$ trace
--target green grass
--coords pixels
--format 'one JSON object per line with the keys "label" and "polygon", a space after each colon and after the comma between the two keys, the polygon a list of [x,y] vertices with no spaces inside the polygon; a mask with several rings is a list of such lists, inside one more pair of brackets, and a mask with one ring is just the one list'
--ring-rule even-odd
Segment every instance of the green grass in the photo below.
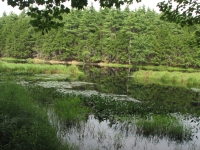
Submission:
{"label": "green grass", "polygon": [[37,64],[42,64],[49,63],[47,61],[39,59],[33,59],[29,58],[28,57],[27,62],[32,64],[36,63]]}
{"label": "green grass", "polygon": [[128,68],[129,66],[129,68],[133,66],[131,65],[126,64],[122,64],[108,63],[100,63],[100,66],[109,67],[115,67],[122,68],[123,67]]}
{"label": "green grass", "polygon": [[140,69],[138,70],[145,70],[160,71],[177,71],[192,72],[199,72],[200,70],[192,68],[186,68],[174,67],[164,66],[160,65],[162,66],[135,66]]}
{"label": "green grass", "polygon": [[171,116],[157,115],[152,115],[154,116],[149,116],[149,117],[145,119],[143,118],[139,119],[136,123],[137,129],[137,133],[144,136],[157,136],[160,138],[167,137],[171,139],[172,140],[176,140],[180,141],[187,140],[191,139],[192,131],[190,127],[183,126],[185,125],[176,118]]}
{"label": "green grass", "polygon": [[34,100],[42,104],[52,105],[52,107],[55,113],[59,119],[69,123],[72,122],[78,122],[82,120],[83,120],[87,119],[85,118],[89,112],[89,107],[86,107],[81,99],[75,95],[71,94],[63,94],[59,92],[58,92],[53,88],[49,88],[37,87],[29,86],[31,87],[27,87],[29,92]]}
{"label": "green grass", "polygon": [[75,97],[67,97],[69,98],[56,99],[54,104],[54,108],[55,112],[61,120],[63,120],[70,123],[71,122],[75,122],[83,120],[86,120],[86,117],[89,112],[89,108],[84,106],[79,98]]}
{"label": "green grass", "polygon": [[50,150],[69,149],[68,145],[63,145],[60,138],[57,135],[57,131],[55,127],[50,124],[46,111],[32,99],[32,97],[28,91],[27,88],[13,83],[1,82],[0,85],[0,104],[1,102],[0,109],[0,149],[5,150],[15,149],[18,150],[25,150],[29,149],[38,150]]}
{"label": "green grass", "polygon": [[67,67],[64,65],[59,65],[41,64],[23,64],[17,63],[19,64],[5,62],[1,61],[0,62],[0,72],[9,73],[13,74],[14,75],[32,74],[69,74],[73,76],[81,75],[84,74],[80,71],[78,69],[75,65],[72,65]]}
{"label": "green grass", "polygon": [[7,57],[2,57],[4,58],[0,58],[0,60],[7,62],[18,63],[25,63],[27,61],[24,59],[13,58]]}
{"label": "green grass", "polygon": [[[61,140],[57,135],[61,129],[67,130],[65,129],[74,123],[85,120],[87,119],[87,115],[92,111],[96,118],[100,120],[110,119],[112,123],[119,120],[117,118],[136,116],[140,119],[136,123],[137,127],[137,132],[144,136],[153,135],[162,137],[166,136],[176,140],[181,140],[190,136],[190,130],[185,130],[180,122],[176,118],[167,116],[168,113],[176,112],[176,110],[172,108],[162,107],[155,104],[149,103],[134,102],[114,100],[112,97],[104,97],[92,95],[88,97],[88,96],[68,94],[64,94],[57,92],[54,88],[47,89],[40,87],[29,86],[25,87],[12,83],[2,82],[0,84],[0,94],[0,134],[1,138],[0,143],[0,149],[40,149],[70,149],[70,146],[62,145]],[[56,120],[51,120],[59,122],[59,129],[51,124],[50,124],[45,105],[48,106],[55,112]],[[144,119],[148,114],[152,114],[153,117]],[[58,123],[53,122],[54,125],[57,125]]]}
{"label": "green grass", "polygon": [[84,121],[87,119],[87,115],[88,115],[90,111],[89,107],[86,107],[82,101],[76,96],[72,94],[64,94],[57,91],[56,90],[55,88],[46,88],[35,86],[29,86],[27,88],[33,99],[38,102],[44,106],[46,106],[51,109],[51,110],[54,114],[52,120],[55,119],[55,122],[60,122],[60,128],[62,128],[62,126],[65,130],[66,128],[70,123],[71,125],[74,124],[81,122],[79,121]]}
{"label": "green grass", "polygon": [[187,87],[200,87],[200,74],[196,72],[191,73],[181,72],[173,71],[175,72],[161,71],[150,71],[140,70],[135,72],[134,72],[133,76],[135,79],[137,81],[141,83],[153,83],[162,84],[175,85]]}

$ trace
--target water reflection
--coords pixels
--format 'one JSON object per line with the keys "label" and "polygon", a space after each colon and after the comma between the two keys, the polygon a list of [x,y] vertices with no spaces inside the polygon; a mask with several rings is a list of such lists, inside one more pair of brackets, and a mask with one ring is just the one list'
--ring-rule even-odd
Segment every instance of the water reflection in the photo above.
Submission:
{"label": "water reflection", "polygon": [[[134,106],[127,114],[132,115],[132,120],[124,121],[113,120],[109,117],[114,114],[120,116],[123,111],[126,115],[126,111],[125,109],[115,108],[116,105],[110,105],[107,107],[102,106],[102,112],[98,111],[98,114],[93,112],[92,115],[88,116],[88,120],[79,124],[68,124],[60,122],[58,125],[62,134],[63,139],[79,146],[81,150],[98,149],[103,149],[114,150],[118,149],[127,150],[133,149],[140,150],[191,150],[196,150],[200,149],[200,145],[199,118],[197,117],[200,113],[200,98],[198,89],[156,84],[146,84],[137,82],[130,76],[134,69],[126,68],[107,68],[85,67],[84,71],[87,77],[79,79],[81,82],[52,81],[40,82],[36,82],[35,84],[46,88],[51,87],[56,88],[58,92],[67,93],[81,94],[85,96],[97,95],[102,96],[111,96],[115,98],[115,100],[125,100],[121,102],[127,106],[131,103],[139,102],[146,105],[138,105],[138,107],[145,106],[143,110]],[[138,118],[134,118],[135,113],[139,110],[141,110],[140,116],[142,112],[143,117],[154,114],[167,114],[172,113],[187,126],[192,126],[192,134],[188,139],[188,137],[178,140],[178,138],[171,137],[164,134],[151,134],[153,133],[145,134],[143,128],[138,128],[135,123]],[[184,117],[180,114],[187,115]]]}
{"label": "water reflection", "polygon": [[[157,136],[150,136],[146,137],[141,134],[137,132],[137,127],[133,124],[126,122],[121,123],[119,122],[110,126],[110,124],[109,120],[105,120],[101,122],[100,123],[97,119],[96,120],[94,115],[90,115],[87,121],[88,122],[82,122],[81,125],[69,128],[62,133],[63,137],[63,139],[71,143],[74,143],[79,146],[81,150],[97,149],[114,150],[120,149],[125,150],[135,150],[133,149],[142,150],[164,150],[179,149],[183,150],[194,149],[199,149],[200,147],[200,140],[195,137],[200,135],[199,131],[195,136],[193,136],[193,140],[181,142],[173,141],[166,137],[161,138]],[[187,120],[183,123],[187,124]]]}
{"label": "water reflection", "polygon": [[[84,71],[87,77],[79,80],[92,83],[94,83],[92,89],[101,93],[105,93],[123,95],[133,98],[137,100],[155,103],[162,106],[168,107],[172,105],[175,107],[177,107],[179,112],[187,113],[195,113],[200,114],[200,97],[199,90],[195,88],[190,88],[178,86],[155,84],[140,83],[136,81],[133,77],[130,77],[136,69],[132,68],[108,68],[110,67],[104,68],[99,68],[91,66],[86,66],[83,68],[79,67]],[[87,86],[81,87],[83,86],[77,86],[74,90],[79,90],[84,89],[84,91],[91,90],[91,87]]]}

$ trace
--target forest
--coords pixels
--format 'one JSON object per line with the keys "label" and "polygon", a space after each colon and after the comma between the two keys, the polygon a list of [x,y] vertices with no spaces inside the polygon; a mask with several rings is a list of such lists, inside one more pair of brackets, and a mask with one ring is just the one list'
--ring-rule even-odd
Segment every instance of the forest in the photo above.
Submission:
{"label": "forest", "polygon": [[153,65],[157,66],[162,65],[166,66],[191,67],[196,68],[200,67],[200,48],[198,44],[198,39],[195,35],[196,31],[200,30],[200,26],[198,25],[188,26],[182,27],[178,24],[173,23],[161,20],[160,17],[162,15],[157,13],[153,10],[149,9],[144,6],[136,10],[130,10],[127,6],[124,10],[113,8],[102,8],[97,12],[93,6],[83,10],[72,9],[71,12],[62,16],[62,22],[64,22],[64,26],[52,29],[47,33],[43,35],[41,31],[36,31],[34,27],[29,23],[33,20],[23,11],[21,14],[17,15],[13,13],[8,14],[4,13],[0,19],[0,57],[10,57],[27,59],[28,58],[37,58],[49,60],[51,59],[58,60],[70,61],[74,60],[89,63],[95,63],[99,62],[124,64],[143,65]]}

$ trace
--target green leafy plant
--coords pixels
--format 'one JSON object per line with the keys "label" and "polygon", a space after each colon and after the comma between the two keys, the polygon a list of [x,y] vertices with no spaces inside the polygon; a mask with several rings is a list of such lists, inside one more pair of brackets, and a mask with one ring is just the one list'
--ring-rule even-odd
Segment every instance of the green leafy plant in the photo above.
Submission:
{"label": "green leafy plant", "polygon": [[40,107],[40,105],[34,101],[33,101],[31,96],[26,88],[16,84],[7,82],[1,82],[0,85],[1,90],[0,93],[0,134],[1,138],[0,143],[0,148],[4,150],[11,149],[19,149],[23,150],[28,149],[49,150],[64,149],[68,149],[67,145],[63,145],[59,136],[57,136],[57,131],[55,127],[50,124],[46,111]]}
{"label": "green leafy plant", "polygon": [[160,138],[167,137],[171,139],[172,140],[177,140],[181,141],[186,140],[190,140],[190,139],[192,135],[192,128],[185,126],[181,121],[177,120],[177,118],[171,116],[157,115],[150,116],[152,115],[148,116],[149,117],[139,119],[136,123],[137,129],[137,133],[142,135],[145,136],[157,136]]}

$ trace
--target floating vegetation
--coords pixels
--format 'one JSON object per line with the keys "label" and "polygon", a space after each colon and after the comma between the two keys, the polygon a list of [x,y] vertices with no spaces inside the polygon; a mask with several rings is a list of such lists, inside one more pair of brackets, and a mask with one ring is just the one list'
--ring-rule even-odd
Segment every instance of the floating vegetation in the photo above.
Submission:
{"label": "floating vegetation", "polygon": [[[12,76],[16,78],[21,77],[17,83],[26,87],[20,92],[28,93],[29,103],[37,104],[33,106],[48,114],[48,120],[56,133],[59,137],[58,140],[62,139],[62,143],[69,143],[73,146],[65,148],[86,150],[87,149],[107,149],[111,150],[120,149],[169,149],[179,149],[184,150],[200,148],[199,135],[199,88],[193,88],[189,89],[183,87],[165,86],[158,84],[145,84],[134,82],[134,78],[128,78],[124,75],[129,75],[130,72],[126,70],[125,74],[119,74],[124,71],[121,67],[120,73],[114,72],[117,70],[112,70],[108,73],[112,75],[104,80],[99,78],[105,74],[105,69],[103,73],[95,74],[97,72],[90,72],[89,80],[85,79],[81,82],[67,79],[72,75],[70,74],[43,74],[31,75],[26,78],[22,77],[23,75]],[[161,83],[167,85],[169,78],[164,74]],[[176,83],[178,75],[172,77],[174,83]],[[76,74],[76,69],[71,68],[72,74]],[[146,76],[150,75],[147,72]],[[19,96],[22,94],[18,92]],[[192,81],[192,79],[187,80]],[[104,90],[99,90],[101,88]]]}
{"label": "floating vegetation", "polygon": [[41,86],[46,88],[50,88],[65,89],[69,89],[69,88],[71,89],[72,87],[84,85],[92,85],[92,83],[82,82],[72,82],[58,81],[48,81],[44,82],[46,81],[40,81],[42,82],[37,82],[36,84],[37,86]]}

